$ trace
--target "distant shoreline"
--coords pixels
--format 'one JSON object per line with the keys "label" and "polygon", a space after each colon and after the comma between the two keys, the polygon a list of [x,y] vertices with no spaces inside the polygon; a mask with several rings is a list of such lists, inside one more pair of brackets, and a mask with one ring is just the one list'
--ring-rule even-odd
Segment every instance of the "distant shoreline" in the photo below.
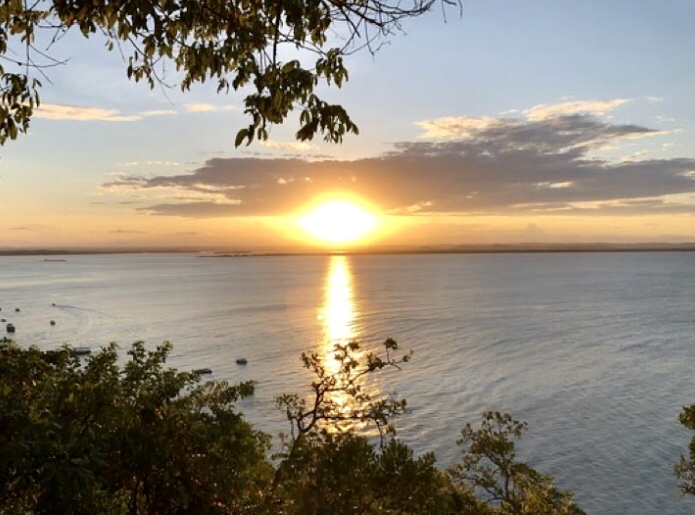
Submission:
{"label": "distant shoreline", "polygon": [[[127,254],[196,253],[205,258],[223,258],[289,256],[354,255],[396,255],[419,254],[489,254],[512,253],[577,253],[620,252],[656,252],[695,251],[695,243],[650,243],[618,244],[590,243],[588,244],[504,244],[482,245],[443,245],[412,247],[375,247],[344,249],[304,249],[240,250],[180,248],[105,248],[96,249],[90,248],[47,248],[43,249],[29,248],[12,248],[0,249],[0,256],[35,256],[39,257],[54,256],[67,256],[113,254]],[[45,261],[50,262],[55,260],[47,259]]]}

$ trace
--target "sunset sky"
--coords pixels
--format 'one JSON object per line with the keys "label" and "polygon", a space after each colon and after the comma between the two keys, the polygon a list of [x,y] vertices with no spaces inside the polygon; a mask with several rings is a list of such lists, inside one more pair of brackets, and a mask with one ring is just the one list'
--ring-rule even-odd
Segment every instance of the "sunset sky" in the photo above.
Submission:
{"label": "sunset sky", "polygon": [[373,56],[364,51],[347,58],[350,80],[342,89],[327,91],[328,98],[344,105],[360,128],[360,136],[348,136],[342,145],[294,142],[295,121],[273,128],[268,142],[234,149],[235,132],[246,125],[241,94],[216,94],[213,82],[186,93],[129,82],[121,54],[105,50],[101,41],[85,41],[77,34],[64,38],[51,52],[70,63],[51,70],[29,135],[0,148],[0,247],[75,246],[161,246],[263,248],[307,245],[296,220],[310,207],[337,195],[358,200],[376,215],[378,228],[361,244],[398,245],[583,242],[695,242],[695,30],[695,3],[690,0],[651,1],[463,0],[463,13],[448,8],[411,21]]}

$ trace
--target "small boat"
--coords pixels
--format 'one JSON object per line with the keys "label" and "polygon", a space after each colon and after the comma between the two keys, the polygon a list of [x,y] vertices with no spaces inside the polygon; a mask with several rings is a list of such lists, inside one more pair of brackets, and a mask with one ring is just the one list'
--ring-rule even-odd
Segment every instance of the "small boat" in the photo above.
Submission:
{"label": "small boat", "polygon": [[212,374],[212,370],[209,368],[200,368],[198,369],[194,369],[193,372],[194,373],[202,375],[205,375]]}
{"label": "small boat", "polygon": [[8,323],[6,326],[6,329],[8,333],[15,333],[15,327],[12,323]]}
{"label": "small boat", "polygon": [[239,365],[247,365],[248,361],[246,358],[240,358],[236,360],[236,363]]}
{"label": "small boat", "polygon": [[91,353],[91,348],[82,346],[84,347],[76,347],[72,349],[72,354],[76,356],[83,356],[90,355]]}

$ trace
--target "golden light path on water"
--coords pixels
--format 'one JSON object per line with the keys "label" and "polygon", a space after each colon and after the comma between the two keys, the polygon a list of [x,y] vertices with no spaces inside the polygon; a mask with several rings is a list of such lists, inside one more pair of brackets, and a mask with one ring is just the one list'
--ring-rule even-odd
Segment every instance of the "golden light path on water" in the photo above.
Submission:
{"label": "golden light path on water", "polygon": [[324,301],[320,318],[323,324],[324,336],[326,351],[332,353],[334,344],[339,343],[344,344],[358,336],[354,325],[355,317],[355,305],[352,284],[352,276],[346,256],[331,256],[324,289]]}
{"label": "golden light path on water", "polygon": [[[358,340],[360,335],[356,323],[358,313],[353,291],[353,278],[347,256],[331,256],[324,286],[324,301],[318,317],[323,327],[323,341],[321,351],[327,371],[335,374],[339,368],[339,363],[335,358],[335,344],[343,345],[353,340]],[[350,407],[350,397],[344,393],[338,393],[333,396],[333,400],[341,411],[346,412]],[[371,396],[377,396],[379,391],[374,391],[374,387],[369,385],[362,385]],[[354,358],[364,358],[364,352],[360,350],[355,353]]]}

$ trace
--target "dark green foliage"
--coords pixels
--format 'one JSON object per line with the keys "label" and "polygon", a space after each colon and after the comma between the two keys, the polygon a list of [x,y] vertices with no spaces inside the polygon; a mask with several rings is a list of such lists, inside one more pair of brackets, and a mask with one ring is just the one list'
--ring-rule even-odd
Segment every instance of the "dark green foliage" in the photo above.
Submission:
{"label": "dark green foliage", "polygon": [[230,513],[249,503],[256,503],[259,491],[272,475],[264,456],[269,438],[253,429],[233,407],[236,400],[253,392],[251,383],[229,386],[224,383],[200,383],[196,375],[163,368],[170,345],[146,352],[143,344],[137,342],[129,352],[129,360],[122,369],[118,367],[116,350],[113,345],[89,358],[85,365],[67,349],[46,353],[33,349],[23,350],[6,343],[0,346],[0,478],[0,506],[7,513]]}
{"label": "dark green foliage", "polygon": [[[179,72],[178,86],[185,91],[195,84],[213,80],[218,91],[243,90],[245,111],[250,120],[250,125],[237,133],[235,144],[250,143],[256,138],[267,139],[269,125],[282,123],[294,109],[299,110],[299,127],[295,138],[309,141],[318,133],[327,141],[340,142],[347,133],[358,134],[358,129],[343,107],[323,101],[316,92],[320,84],[340,86],[349,78],[343,59],[350,51],[366,46],[370,48],[375,39],[386,36],[399,29],[402,19],[418,16],[430,10],[437,0],[386,1],[368,0],[327,0],[322,2],[297,0],[56,0],[24,3],[20,0],[5,0],[0,7],[0,55],[20,70],[9,74],[0,64],[0,144],[26,130],[34,106],[38,104],[39,83],[29,77],[30,73],[44,73],[43,69],[62,63],[34,46],[37,29],[51,30],[57,40],[66,30],[77,29],[87,39],[96,33],[106,36],[108,49],[118,48],[128,56],[127,76],[136,81],[144,81],[151,87],[166,80],[163,74],[167,63]],[[16,55],[22,56],[19,61],[7,59],[9,43],[14,43]],[[440,0],[446,5],[455,0]],[[280,55],[290,56],[284,62]]]}
{"label": "dark green foliage", "polygon": [[508,414],[496,412],[485,412],[479,429],[475,429],[468,423],[462,431],[462,437],[457,443],[463,447],[463,455],[461,463],[450,470],[451,478],[458,484],[471,489],[480,494],[480,498],[489,505],[487,512],[494,513],[520,515],[579,515],[585,513],[574,504],[572,492],[557,489],[554,485],[552,476],[538,472],[527,464],[516,460],[515,440],[520,439],[526,428],[526,423],[515,420]]}
{"label": "dark green foliage", "polygon": [[[681,495],[695,495],[695,437],[693,437],[689,444],[689,457],[681,456],[679,461],[674,468],[674,474],[679,478],[679,487]],[[695,430],[695,404],[688,407],[684,407],[679,416],[679,420],[682,425],[691,430]]]}
{"label": "dark green foliage", "polygon": [[322,513],[359,514],[395,513],[404,514],[441,514],[452,513],[456,508],[456,492],[446,475],[435,467],[435,458],[430,454],[414,459],[412,449],[392,438],[381,448],[377,448],[365,437],[349,433],[322,433],[300,439],[292,457],[282,464],[288,469],[277,486],[275,493],[278,508],[289,514],[318,514]]}
{"label": "dark green foliage", "polygon": [[114,344],[82,361],[68,347],[55,351],[23,350],[8,340],[0,341],[0,514],[44,513],[79,514],[386,514],[581,514],[568,493],[555,489],[550,478],[515,460],[514,439],[519,437],[526,425],[499,413],[487,413],[480,429],[463,428],[464,455],[460,465],[448,473],[437,468],[432,453],[419,457],[396,437],[391,422],[406,410],[405,402],[381,394],[373,388],[373,374],[401,367],[411,356],[392,357],[399,347],[393,339],[384,341],[384,356],[363,352],[357,343],[336,346],[333,355],[303,354],[303,364],[315,374],[308,401],[291,394],[279,399],[294,432],[283,440],[282,453],[268,461],[269,437],[257,431],[234,409],[235,401],[254,392],[251,382],[230,386],[223,382],[201,382],[199,373],[178,372],[165,366],[170,347],[167,343],[149,352],[141,342],[133,345],[121,366]]}
{"label": "dark green foliage", "polygon": [[[394,438],[396,432],[391,421],[408,410],[405,401],[375,392],[370,393],[369,382],[372,375],[390,368],[397,369],[411,358],[411,352],[396,358],[390,354],[399,350],[397,343],[389,338],[384,343],[384,357],[371,353],[363,353],[357,342],[335,345],[333,354],[325,358],[314,352],[302,354],[303,365],[314,374],[308,401],[297,395],[282,395],[277,401],[291,423],[292,433],[285,441],[284,452],[278,456],[282,459],[276,471],[274,494],[276,504],[286,513],[307,514],[331,513],[352,514],[391,513],[451,513],[456,507],[456,492],[446,475],[436,468],[434,456],[430,454],[415,459],[411,449]],[[366,437],[360,434],[375,428],[380,445],[376,446]]]}

